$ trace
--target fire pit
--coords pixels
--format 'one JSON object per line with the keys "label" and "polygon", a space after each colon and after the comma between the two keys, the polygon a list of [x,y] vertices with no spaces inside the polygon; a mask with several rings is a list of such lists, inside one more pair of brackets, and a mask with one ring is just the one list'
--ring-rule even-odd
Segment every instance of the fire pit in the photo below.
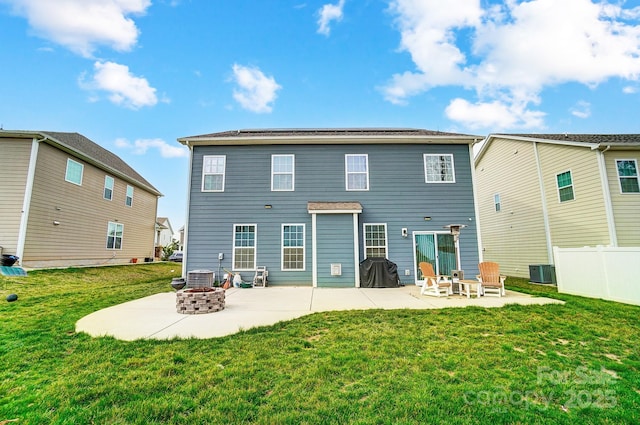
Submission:
{"label": "fire pit", "polygon": [[202,314],[211,313],[223,310],[225,307],[225,290],[221,288],[194,288],[178,291],[176,294],[176,308],[178,313],[185,314]]}
{"label": "fire pit", "polygon": [[218,287],[213,287],[213,272],[208,270],[196,270],[187,272],[186,289],[177,291],[176,296],[176,304],[177,312],[183,314],[203,314],[215,312],[223,310],[225,306],[225,289]]}

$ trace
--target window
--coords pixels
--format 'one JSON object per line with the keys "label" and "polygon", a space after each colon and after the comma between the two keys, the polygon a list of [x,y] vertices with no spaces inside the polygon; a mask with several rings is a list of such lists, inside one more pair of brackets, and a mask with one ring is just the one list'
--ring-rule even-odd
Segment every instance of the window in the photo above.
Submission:
{"label": "window", "polygon": [[202,191],[215,192],[220,192],[224,191],[226,159],[226,156],[203,156],[203,170]]}
{"label": "window", "polygon": [[425,180],[426,183],[455,183],[455,178],[453,156],[452,154],[424,154]]}
{"label": "window", "polygon": [[127,185],[126,194],[125,205],[131,207],[132,205],[134,188],[131,186]]}
{"label": "window", "polygon": [[256,225],[251,225],[242,224],[238,225],[234,225],[234,239],[233,262],[233,270],[254,270],[256,262]]}
{"label": "window", "polygon": [[571,171],[567,171],[556,175],[557,180],[557,184],[560,202],[570,201],[574,199],[574,193],[572,181]]}
{"label": "window", "polygon": [[387,239],[386,224],[364,224],[365,242],[365,254],[366,258],[375,257],[380,257],[387,258]]}
{"label": "window", "polygon": [[345,157],[346,179],[346,190],[369,190],[368,156],[365,154],[347,154]]}
{"label": "window", "polygon": [[494,203],[496,213],[501,211],[501,201],[500,194],[495,194],[494,197]]}
{"label": "window", "polygon": [[111,222],[109,222],[108,225],[107,239],[107,243],[106,248],[109,249],[122,249],[123,229],[123,224]]}
{"label": "window", "polygon": [[104,191],[103,197],[107,200],[112,200],[114,184],[114,180],[113,178],[109,176],[105,176]]}
{"label": "window", "polygon": [[284,224],[282,227],[282,270],[305,270],[305,250],[304,246],[305,236],[305,228],[304,224]]}
{"label": "window", "polygon": [[616,160],[617,170],[620,183],[621,193],[640,193],[640,189],[638,175],[638,167],[635,159],[629,159],[627,160]]}
{"label": "window", "polygon": [[65,181],[73,183],[77,185],[81,185],[83,176],[83,164],[82,164],[71,159],[67,159],[67,164],[65,177]]}
{"label": "window", "polygon": [[271,188],[272,191],[294,191],[294,155],[272,155],[272,165]]}

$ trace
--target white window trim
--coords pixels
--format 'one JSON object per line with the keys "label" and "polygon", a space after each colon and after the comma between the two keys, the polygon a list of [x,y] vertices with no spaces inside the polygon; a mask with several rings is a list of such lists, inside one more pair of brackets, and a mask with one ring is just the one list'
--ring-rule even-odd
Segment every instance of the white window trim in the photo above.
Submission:
{"label": "white window trim", "polygon": [[[65,181],[79,186],[83,186],[82,185],[84,170],[84,164],[81,163],[70,158],[67,158],[67,165],[65,171]],[[79,165],[81,170],[80,175],[80,181],[79,183],[68,179],[67,177],[69,165],[69,163],[73,163]]]}
{"label": "white window trim", "polygon": [[[281,271],[286,272],[291,272],[306,271],[306,225],[303,223],[283,223],[281,227]],[[302,226],[302,239],[303,243],[301,249],[302,247],[302,256],[303,256],[301,269],[288,269],[284,268],[284,259],[285,257],[284,252],[285,248],[284,243],[284,226]]]}
{"label": "white window trim", "polygon": [[[237,271],[254,271],[257,264],[257,237],[258,235],[257,224],[253,223],[237,223],[233,224],[232,231],[232,270]],[[236,248],[235,242],[236,242],[235,234],[235,230],[237,226],[254,226],[254,260],[253,258],[254,268],[236,268],[234,267],[236,263],[235,259],[236,255]],[[237,247],[238,248],[249,248],[247,247]]]}
{"label": "white window trim", "polygon": [[[103,199],[110,201],[114,200],[113,199],[115,183],[115,179],[113,177],[106,175],[105,178],[104,186],[103,191]],[[111,195],[108,199],[105,195],[105,193],[106,189],[110,189],[111,193]],[[111,183],[111,187],[107,187],[107,182],[110,178]]]}
{"label": "white window trim", "polygon": [[[385,251],[385,258],[389,259],[388,238],[388,228],[387,223],[363,223],[363,235],[364,255],[367,259],[367,248],[380,248],[384,247]],[[371,246],[367,245],[367,234],[366,232],[367,226],[384,226],[385,242],[385,246]]]}
{"label": "white window trim", "polygon": [[[370,185],[369,179],[370,169],[370,165],[368,159],[368,154],[345,154],[345,185],[346,191],[369,191]],[[366,172],[350,172],[348,169],[348,157],[361,157],[364,156],[366,160]],[[353,189],[349,188],[349,174],[366,174],[366,189]]]}
{"label": "white window trim", "polygon": [[[423,154],[423,166],[425,179],[425,183],[430,184],[448,184],[455,183],[456,181],[454,155],[452,154],[432,153],[434,154]],[[432,157],[434,156],[438,157],[442,156],[451,157],[452,177],[452,181],[428,181],[427,164],[427,157]]]}
{"label": "white window trim", "polygon": [[495,193],[497,194],[494,194],[494,211],[497,212],[497,213],[502,211],[502,206],[501,197],[499,193]]}
{"label": "white window trim", "polygon": [[[106,239],[106,248],[107,250],[120,251],[123,249],[124,241],[124,225],[123,223],[113,222],[108,222],[108,225]],[[120,248],[110,247],[108,245],[109,233],[109,229],[112,224],[116,226],[116,235],[117,233],[117,227],[120,226],[122,231],[122,235],[121,239]],[[114,246],[115,244],[115,238],[114,240]]]}
{"label": "white window trim", "polygon": [[[555,175],[555,184],[556,186],[558,199],[559,203],[563,204],[569,202],[575,201],[577,197],[576,194],[574,178],[571,168],[557,173]],[[560,194],[560,189],[561,189],[558,184],[558,180],[557,177],[562,174],[569,172],[571,179],[571,185],[573,195],[573,199],[567,200],[562,201]],[[565,188],[570,186],[564,186],[561,188]]]}
{"label": "white window trim", "polygon": [[[130,208],[133,207],[134,189],[134,187],[130,185],[127,185],[125,196],[125,206]],[[127,201],[130,197],[131,201],[131,205],[128,205]],[[131,189],[131,196],[129,196],[129,189]]]}
{"label": "white window trim", "polygon": [[[271,157],[271,191],[295,191],[295,154],[273,154]],[[274,159],[277,157],[291,157],[292,163],[292,168],[291,172],[274,172]],[[274,175],[291,175],[292,181],[290,189],[274,189]]]}
{"label": "white window trim", "polygon": [[630,178],[630,176],[620,176],[618,168],[618,161],[631,161],[635,162],[636,170],[638,174],[636,177],[640,185],[640,170],[638,167],[638,161],[634,158],[616,158],[615,163],[616,173],[618,178],[618,182],[619,190],[620,194],[625,196],[630,195],[634,195],[638,196],[639,192],[622,192],[622,184],[621,178]]}
{"label": "white window trim", "polygon": [[[204,155],[202,162],[202,173],[201,192],[224,192],[225,188],[226,180],[226,155]],[[205,173],[204,168],[205,162],[207,158],[213,158],[211,157],[219,158],[223,158],[224,162],[223,170],[222,175],[222,188],[218,190],[219,189],[205,189],[205,177],[208,175],[219,175],[219,173]]]}

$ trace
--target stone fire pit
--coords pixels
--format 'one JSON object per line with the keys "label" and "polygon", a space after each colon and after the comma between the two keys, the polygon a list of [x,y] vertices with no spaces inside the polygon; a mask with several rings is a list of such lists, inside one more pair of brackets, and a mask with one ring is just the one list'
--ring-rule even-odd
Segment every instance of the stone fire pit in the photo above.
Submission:
{"label": "stone fire pit", "polygon": [[223,310],[225,307],[225,290],[218,287],[208,287],[206,288],[192,288],[178,291],[176,294],[176,304],[177,312],[183,314],[202,314],[211,313]]}

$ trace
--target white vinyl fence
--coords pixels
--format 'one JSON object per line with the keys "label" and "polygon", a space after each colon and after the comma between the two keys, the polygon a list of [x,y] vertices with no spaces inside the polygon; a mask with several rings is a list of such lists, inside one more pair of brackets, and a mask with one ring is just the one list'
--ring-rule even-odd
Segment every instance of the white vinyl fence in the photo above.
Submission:
{"label": "white vinyl fence", "polygon": [[570,248],[562,248],[554,247],[555,270],[558,288],[559,292],[594,298],[599,298],[631,304],[640,305],[640,247],[598,247]]}

